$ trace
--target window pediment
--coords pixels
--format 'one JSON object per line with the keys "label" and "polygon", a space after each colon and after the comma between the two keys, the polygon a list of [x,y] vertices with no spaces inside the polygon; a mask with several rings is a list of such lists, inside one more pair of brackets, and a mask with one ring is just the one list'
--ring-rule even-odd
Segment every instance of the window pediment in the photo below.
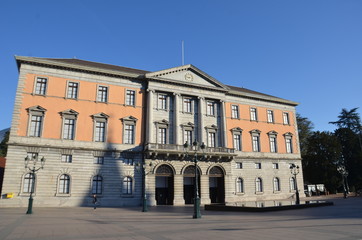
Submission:
{"label": "window pediment", "polygon": [[136,122],[138,119],[132,116],[128,116],[120,119],[122,120],[120,121],[127,122]]}
{"label": "window pediment", "polygon": [[69,110],[65,110],[59,113],[63,116],[72,115],[73,116],[77,116],[79,113],[72,109],[67,109]]}
{"label": "window pediment", "polygon": [[46,109],[38,105],[37,106],[33,106],[26,109],[28,112],[39,112],[43,113],[47,111]]}
{"label": "window pediment", "polygon": [[107,119],[110,117],[108,115],[102,112],[100,113],[96,113],[98,114],[91,115],[93,119],[99,119],[99,118],[103,119]]}
{"label": "window pediment", "polygon": [[275,135],[279,134],[275,131],[273,130],[271,131],[270,131],[266,134],[271,135]]}
{"label": "window pediment", "polygon": [[261,132],[261,131],[257,129],[254,129],[249,132],[252,134],[260,134]]}

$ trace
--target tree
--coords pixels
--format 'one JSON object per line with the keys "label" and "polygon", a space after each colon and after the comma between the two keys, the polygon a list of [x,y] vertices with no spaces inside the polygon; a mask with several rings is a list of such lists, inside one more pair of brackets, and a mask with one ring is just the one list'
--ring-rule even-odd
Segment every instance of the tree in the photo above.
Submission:
{"label": "tree", "polygon": [[0,146],[0,156],[5,157],[7,153],[7,143],[9,139],[10,130],[9,132],[8,130],[5,134],[4,139],[1,141]]}
{"label": "tree", "polygon": [[359,134],[360,134],[361,130],[361,121],[358,111],[357,113],[358,108],[354,108],[348,111],[347,109],[343,108],[339,116],[338,115],[339,120],[334,122],[329,122],[330,124],[334,124],[338,126],[338,128],[347,128],[353,131],[354,133]]}
{"label": "tree", "polygon": [[313,123],[307,118],[306,117],[302,117],[298,112],[296,118],[297,119],[298,131],[300,146],[301,153],[302,157],[307,154],[306,149],[306,147],[308,143],[308,139],[313,133],[313,131],[312,131],[314,127]]}

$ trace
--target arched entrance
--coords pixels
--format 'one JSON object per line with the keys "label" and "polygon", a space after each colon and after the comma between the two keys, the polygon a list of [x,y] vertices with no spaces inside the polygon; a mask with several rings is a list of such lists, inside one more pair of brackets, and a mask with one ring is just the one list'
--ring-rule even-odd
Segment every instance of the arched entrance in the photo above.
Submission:
{"label": "arched entrance", "polygon": [[[187,167],[186,168],[183,173],[184,181],[184,196],[185,204],[193,204],[194,202],[194,195],[195,187],[194,189],[195,179],[195,166],[191,166],[191,165]],[[201,192],[200,189],[200,171],[198,168],[198,186],[199,197]]]}
{"label": "arched entrance", "polygon": [[209,183],[210,195],[211,203],[224,203],[225,201],[225,195],[224,178],[224,174],[223,170],[219,167],[215,166],[209,170]]}
{"label": "arched entrance", "polygon": [[162,165],[156,169],[156,201],[157,205],[173,205],[174,191],[174,180],[173,171],[171,167],[167,165]]}

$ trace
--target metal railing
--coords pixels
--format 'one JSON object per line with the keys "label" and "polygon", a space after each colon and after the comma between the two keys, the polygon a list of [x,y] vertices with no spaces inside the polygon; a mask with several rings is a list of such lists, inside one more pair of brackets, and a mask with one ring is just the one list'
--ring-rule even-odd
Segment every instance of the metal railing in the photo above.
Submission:
{"label": "metal railing", "polygon": [[[165,150],[175,152],[184,152],[185,150],[183,145],[169,144],[168,144],[148,143],[146,149],[147,147],[147,150],[155,151],[160,150]],[[219,147],[206,147],[204,150],[205,153],[219,153],[234,154],[234,152],[235,152],[233,148]],[[187,150],[188,152],[195,151],[194,146],[189,146]],[[202,152],[202,151],[199,145],[196,150],[198,152]]]}

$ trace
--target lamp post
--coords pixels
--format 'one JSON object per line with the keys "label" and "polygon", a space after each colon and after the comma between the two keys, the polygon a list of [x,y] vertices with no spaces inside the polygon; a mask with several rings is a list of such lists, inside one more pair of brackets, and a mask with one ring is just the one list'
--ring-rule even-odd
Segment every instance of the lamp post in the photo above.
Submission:
{"label": "lamp post", "polygon": [[[197,164],[199,160],[197,155],[197,151],[199,146],[199,143],[195,140],[192,144],[194,152],[194,156],[193,158],[195,170],[195,174],[194,191],[194,210],[193,217],[194,219],[199,218],[201,218],[200,207],[200,199],[199,192],[198,187],[199,189],[198,182],[198,173]],[[189,144],[188,146],[187,140],[184,145],[184,149],[186,153],[186,157],[188,157],[188,150]],[[204,154],[205,145],[203,142],[200,146],[200,147]]]}
{"label": "lamp post", "polygon": [[299,205],[300,203],[299,193],[297,181],[297,174],[299,174],[299,166],[298,166],[293,163],[292,165],[291,163],[290,169],[291,173],[294,177],[295,181],[296,199],[296,204]]}
{"label": "lamp post", "polygon": [[348,174],[349,174],[344,165],[341,165],[337,167],[337,171],[342,175],[343,185],[343,190],[344,198],[346,198],[349,191],[347,182],[347,178]]}
{"label": "lamp post", "polygon": [[28,203],[28,208],[26,214],[32,214],[33,198],[34,189],[35,183],[35,172],[40,171],[38,170],[43,169],[45,163],[45,159],[43,156],[40,160],[40,167],[37,167],[39,160],[37,153],[36,155],[33,155],[30,159],[28,155],[25,159],[25,168],[29,170],[31,170],[30,171],[32,175],[32,183],[30,191],[30,195]]}
{"label": "lamp post", "polygon": [[[145,162],[143,164],[137,163],[136,166],[137,171],[141,172],[142,170],[142,183],[143,187],[142,198],[142,212],[148,212],[147,200],[146,185],[146,175],[148,175],[151,171],[152,170],[146,171],[146,168],[147,166]],[[152,167],[152,162],[148,165],[151,167]]]}

